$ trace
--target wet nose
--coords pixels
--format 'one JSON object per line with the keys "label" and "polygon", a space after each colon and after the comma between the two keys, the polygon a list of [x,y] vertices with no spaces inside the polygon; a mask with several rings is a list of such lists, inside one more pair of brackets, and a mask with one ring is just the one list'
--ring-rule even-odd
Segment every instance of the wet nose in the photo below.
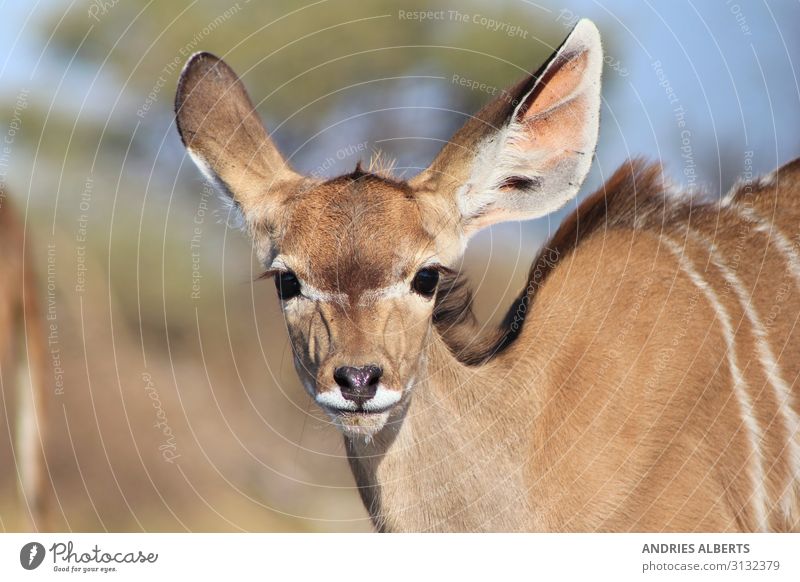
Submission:
{"label": "wet nose", "polygon": [[359,407],[376,395],[378,384],[383,372],[381,368],[375,365],[368,365],[360,367],[341,366],[334,370],[334,380],[340,386],[342,396],[346,399],[353,402]]}

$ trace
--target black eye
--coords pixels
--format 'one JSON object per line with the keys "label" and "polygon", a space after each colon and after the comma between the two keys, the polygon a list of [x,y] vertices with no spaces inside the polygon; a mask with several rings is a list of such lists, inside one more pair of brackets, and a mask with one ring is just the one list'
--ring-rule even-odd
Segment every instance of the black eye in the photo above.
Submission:
{"label": "black eye", "polygon": [[279,298],[282,300],[288,300],[300,294],[301,288],[300,283],[295,274],[289,271],[277,273],[274,279]]}
{"label": "black eye", "polygon": [[416,274],[412,282],[412,289],[417,293],[424,296],[429,297],[435,293],[439,280],[439,272],[433,268],[423,268]]}

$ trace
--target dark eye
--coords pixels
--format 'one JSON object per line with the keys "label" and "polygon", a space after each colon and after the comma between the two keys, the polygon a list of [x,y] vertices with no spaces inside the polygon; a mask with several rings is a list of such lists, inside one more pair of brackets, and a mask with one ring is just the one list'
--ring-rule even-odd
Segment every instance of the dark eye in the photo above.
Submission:
{"label": "dark eye", "polygon": [[433,268],[423,268],[416,274],[412,282],[412,289],[417,293],[424,296],[429,297],[435,293],[439,280],[439,272]]}
{"label": "dark eye", "polygon": [[289,271],[285,271],[277,274],[274,278],[278,295],[281,300],[288,300],[300,294],[301,288],[300,283],[295,274]]}

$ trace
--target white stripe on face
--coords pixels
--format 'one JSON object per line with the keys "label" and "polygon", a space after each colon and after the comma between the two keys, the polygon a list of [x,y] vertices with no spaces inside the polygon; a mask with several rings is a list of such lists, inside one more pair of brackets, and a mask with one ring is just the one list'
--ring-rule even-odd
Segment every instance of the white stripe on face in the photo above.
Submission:
{"label": "white stripe on face", "polygon": [[345,399],[338,388],[332,390],[323,392],[317,393],[315,397],[315,401],[322,406],[332,409],[339,410],[356,411],[358,407],[355,402]]}
{"label": "white stripe on face", "polygon": [[347,305],[349,302],[349,298],[347,294],[343,293],[334,293],[321,290],[301,280],[301,295],[313,301],[332,303],[337,303],[341,305]]}
{"label": "white stripe on face", "polygon": [[[378,412],[395,405],[399,402],[402,394],[398,391],[389,389],[382,385],[379,385],[375,395],[364,403],[361,408],[364,412]],[[331,409],[349,411],[355,412],[359,409],[357,404],[350,400],[346,399],[338,388],[329,391],[318,393],[315,397],[315,401],[320,405]]]}
{"label": "white stripe on face", "polygon": [[[301,285],[301,295],[310,300],[317,302],[322,302],[337,303],[341,305],[346,305],[350,302],[347,293],[335,293],[322,290],[311,285],[298,277]],[[270,269],[275,269],[294,272],[297,277],[296,272],[288,266],[287,262],[283,256],[278,256],[271,262]]]}
{"label": "white stripe on face", "polygon": [[362,293],[359,299],[358,305],[362,307],[370,305],[382,299],[398,298],[408,295],[410,291],[409,283],[405,282],[395,283],[395,284],[379,288],[369,289]]}
{"label": "white stripe on face", "polygon": [[368,412],[379,411],[393,406],[398,403],[401,397],[401,393],[395,390],[391,390],[379,384],[375,395],[369,400],[365,402],[362,406],[363,409]]}
{"label": "white stripe on face", "polygon": [[416,295],[411,292],[411,287],[412,281],[417,272],[422,269],[434,267],[441,264],[441,260],[436,256],[432,256],[423,261],[411,277],[405,280],[389,285],[382,287],[370,289],[363,292],[360,297],[358,303],[360,307],[368,306],[382,299],[393,299]]}

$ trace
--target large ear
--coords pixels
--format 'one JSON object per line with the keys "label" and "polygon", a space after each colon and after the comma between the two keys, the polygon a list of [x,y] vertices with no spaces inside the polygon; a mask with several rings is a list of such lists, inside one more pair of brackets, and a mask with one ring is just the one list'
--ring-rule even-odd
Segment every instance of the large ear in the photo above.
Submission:
{"label": "large ear", "polygon": [[224,193],[231,197],[246,216],[257,211],[267,211],[271,202],[277,201],[292,184],[303,179],[292,171],[269,137],[240,79],[224,61],[209,53],[197,53],[190,58],[182,71],[177,90],[175,103],[177,128],[190,156],[203,173]]}
{"label": "large ear", "polygon": [[545,215],[562,206],[576,195],[590,168],[598,136],[602,56],[599,32],[593,22],[583,19],[577,24],[568,37],[541,69],[503,92],[463,126],[443,149],[427,170],[410,181],[412,186],[431,195],[426,198],[437,206],[449,199],[450,216],[455,209],[463,233],[468,236],[481,228],[500,221],[528,219]]}

